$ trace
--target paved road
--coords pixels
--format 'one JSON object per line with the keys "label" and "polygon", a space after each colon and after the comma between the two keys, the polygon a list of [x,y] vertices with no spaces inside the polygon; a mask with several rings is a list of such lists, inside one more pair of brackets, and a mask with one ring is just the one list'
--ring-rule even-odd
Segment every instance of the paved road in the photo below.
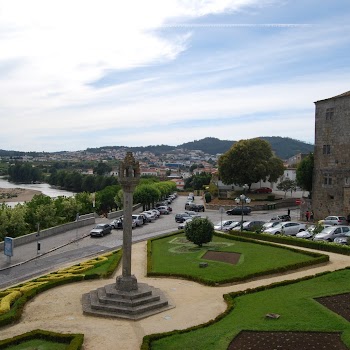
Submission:
{"label": "paved road", "polygon": [[[91,238],[88,234],[94,225],[91,225],[40,240],[40,250],[38,255],[37,242],[30,243],[14,248],[14,255],[9,262],[6,256],[3,255],[0,259],[0,289],[10,286],[48,272],[53,271],[60,267],[101,254],[101,253],[116,249],[122,246],[122,230],[113,230],[112,234],[99,238]],[[178,224],[176,223],[174,218],[176,213],[183,212],[186,200],[186,197],[179,196],[172,204],[173,212],[168,215],[163,215],[153,223],[149,223],[141,227],[133,229],[133,243],[172,232],[177,229]],[[218,210],[207,210],[206,212],[200,213],[202,217],[208,217],[214,224],[222,222],[221,220],[236,218],[240,221],[240,216],[229,216],[225,213],[221,214]],[[245,219],[250,218],[258,220],[268,221],[274,214],[286,213],[286,209],[282,210],[264,211],[253,212],[249,217],[245,216]],[[291,214],[292,220],[297,220],[299,216],[299,209],[292,209]],[[196,196],[195,203],[201,203],[202,199]],[[97,219],[97,222],[109,222],[105,219]]]}

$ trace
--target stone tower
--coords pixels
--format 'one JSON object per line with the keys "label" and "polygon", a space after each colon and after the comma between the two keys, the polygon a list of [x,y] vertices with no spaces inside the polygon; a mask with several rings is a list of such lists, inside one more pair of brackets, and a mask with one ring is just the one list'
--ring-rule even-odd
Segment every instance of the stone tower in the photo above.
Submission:
{"label": "stone tower", "polygon": [[339,95],[315,102],[315,139],[314,162],[313,187],[312,196],[312,208],[317,219],[322,219],[329,215],[340,215],[347,216],[350,212],[350,106],[350,91]]}

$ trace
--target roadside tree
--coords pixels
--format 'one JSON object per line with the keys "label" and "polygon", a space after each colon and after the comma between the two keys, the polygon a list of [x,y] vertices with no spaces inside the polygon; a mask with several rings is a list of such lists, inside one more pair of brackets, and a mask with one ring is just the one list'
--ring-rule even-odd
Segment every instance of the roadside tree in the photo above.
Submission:
{"label": "roadside tree", "polygon": [[219,168],[219,174],[221,179],[224,184],[236,184],[240,186],[247,183],[250,189],[252,183],[256,183],[260,181],[266,181],[268,178],[271,181],[276,180],[279,176],[283,175],[284,169],[282,160],[274,157],[270,144],[266,141],[258,138],[255,139],[241,140],[235,143],[230,150],[225,153],[220,157],[218,162]]}
{"label": "roadside tree", "polygon": [[312,189],[313,174],[314,164],[314,157],[313,153],[311,153],[301,161],[298,166],[296,172],[296,180],[298,185],[304,190],[309,191],[311,197]]}
{"label": "roadside tree", "polygon": [[296,181],[289,179],[289,178],[282,181],[277,185],[277,189],[278,189],[285,192],[285,196],[286,198],[286,194],[289,190],[290,191],[292,196],[293,191],[296,191],[297,186]]}

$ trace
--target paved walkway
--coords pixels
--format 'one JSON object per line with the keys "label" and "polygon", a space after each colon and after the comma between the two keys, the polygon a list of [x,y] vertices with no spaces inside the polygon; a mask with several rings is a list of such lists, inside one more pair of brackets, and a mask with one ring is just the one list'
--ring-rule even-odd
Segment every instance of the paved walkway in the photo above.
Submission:
{"label": "paved walkway", "polygon": [[[145,282],[162,290],[176,307],[174,308],[139,321],[100,318],[82,315],[81,298],[82,294],[115,281],[115,276],[108,280],[98,280],[86,281],[59,287],[45,292],[39,295],[27,304],[20,323],[2,328],[0,338],[3,339],[35,329],[43,329],[66,333],[75,332],[85,334],[84,350],[99,350],[103,349],[114,350],[120,349],[127,350],[134,350],[139,349],[144,336],[148,334],[170,331],[176,329],[183,329],[203,323],[214,318],[227,308],[222,296],[227,293],[269,284],[283,280],[291,280],[325,271],[333,271],[350,265],[350,257],[331,253],[327,253],[330,257],[330,262],[325,265],[309,268],[283,275],[273,275],[266,278],[223,287],[207,287],[186,280],[145,277],[146,269],[146,242],[141,242],[133,245],[132,258],[133,262],[132,273],[136,275],[139,282]],[[120,267],[115,275],[121,275]]]}

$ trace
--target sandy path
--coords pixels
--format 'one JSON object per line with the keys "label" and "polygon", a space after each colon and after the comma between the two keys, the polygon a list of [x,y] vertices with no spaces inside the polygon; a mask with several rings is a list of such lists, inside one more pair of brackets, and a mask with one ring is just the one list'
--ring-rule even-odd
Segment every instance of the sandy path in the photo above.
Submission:
{"label": "sandy path", "polygon": [[[170,303],[175,304],[174,308],[139,321],[133,321],[86,316],[82,314],[81,299],[82,294],[115,281],[115,277],[108,280],[89,281],[63,286],[44,292],[28,303],[25,307],[21,322],[13,326],[9,326],[1,329],[0,340],[35,329],[42,329],[68,333],[73,332],[85,334],[84,349],[89,350],[139,349],[144,335],[177,329],[181,329],[200,324],[214,318],[226,309],[226,305],[223,299],[223,294],[264,285],[283,280],[294,279],[324,271],[332,271],[343,268],[350,264],[350,257],[336,254],[328,253],[330,257],[330,263],[328,264],[298,271],[285,275],[276,275],[244,283],[222,287],[206,287],[190,281],[172,279],[150,278],[145,278],[146,246],[146,241],[133,245],[133,272],[140,282],[145,282],[160,289],[168,296]],[[116,275],[121,273],[119,268]],[[200,294],[200,299],[196,296]]]}

